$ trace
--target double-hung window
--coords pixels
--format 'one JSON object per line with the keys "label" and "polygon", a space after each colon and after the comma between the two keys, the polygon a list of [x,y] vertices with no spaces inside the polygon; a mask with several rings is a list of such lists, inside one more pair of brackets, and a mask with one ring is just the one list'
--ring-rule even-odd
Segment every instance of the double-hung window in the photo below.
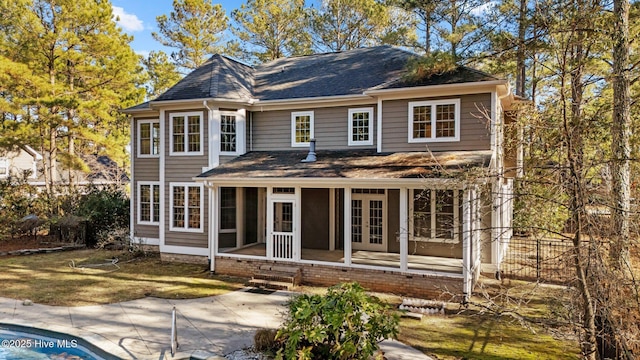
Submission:
{"label": "double-hung window", "polygon": [[373,128],[373,108],[359,108],[355,109],[349,109],[348,116],[348,137],[349,135],[348,144],[349,146],[364,145],[373,145],[372,126]]}
{"label": "double-hung window", "polygon": [[9,163],[7,159],[5,158],[0,158],[0,178],[3,178],[8,177],[9,173]]}
{"label": "double-hung window", "polygon": [[458,243],[460,240],[460,223],[459,219],[460,215],[460,190],[428,190],[416,189],[412,191],[413,199],[410,205],[411,235],[412,241],[423,241],[453,243]]}
{"label": "double-hung window", "polygon": [[189,112],[187,113],[174,113],[170,115],[170,155],[203,155],[203,112]]}
{"label": "double-hung window", "polygon": [[443,100],[409,102],[408,133],[408,139],[410,143],[429,142],[460,141],[460,99]]}
{"label": "double-hung window", "polygon": [[237,152],[237,126],[236,115],[228,114],[222,114],[220,124],[220,150],[221,154],[230,154],[235,155]]}
{"label": "double-hung window", "polygon": [[160,125],[158,120],[142,120],[138,122],[138,157],[159,157],[160,137]]}
{"label": "double-hung window", "polygon": [[158,225],[160,220],[160,188],[158,182],[138,182],[138,223],[141,224]]}
{"label": "double-hung window", "polygon": [[304,112],[293,112],[291,115],[291,147],[302,147],[309,146],[310,140],[314,138],[314,111],[306,111]]}
{"label": "double-hung window", "polygon": [[195,232],[203,232],[203,212],[204,194],[202,184],[184,183],[170,183],[170,231]]}

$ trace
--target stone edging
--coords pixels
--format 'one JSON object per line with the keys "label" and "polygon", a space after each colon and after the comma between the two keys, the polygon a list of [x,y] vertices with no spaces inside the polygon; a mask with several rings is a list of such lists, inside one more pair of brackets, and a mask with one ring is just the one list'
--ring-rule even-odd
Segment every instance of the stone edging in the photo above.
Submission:
{"label": "stone edging", "polygon": [[6,252],[0,252],[0,256],[15,256],[48,253],[66,251],[81,249],[87,247],[84,245],[69,245],[67,246],[56,247],[50,248],[26,249],[10,251]]}

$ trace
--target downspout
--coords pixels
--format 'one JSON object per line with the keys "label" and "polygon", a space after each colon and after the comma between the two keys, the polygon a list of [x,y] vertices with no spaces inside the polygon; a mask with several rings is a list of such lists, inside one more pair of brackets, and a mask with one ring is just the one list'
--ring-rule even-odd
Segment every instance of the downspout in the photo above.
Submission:
{"label": "downspout", "polygon": [[[212,203],[213,192],[209,180],[204,182],[206,188],[208,189],[208,208],[209,212],[208,221],[208,233],[209,259],[208,259],[210,271],[213,272],[215,271],[214,255],[214,243],[212,226],[213,212],[213,201]],[[212,117],[212,109],[208,105],[208,101],[204,99],[203,106],[208,110],[208,124],[209,122],[208,131],[208,141],[211,142],[212,129],[211,125]],[[209,145],[208,163],[208,167],[211,168],[212,163],[211,162],[212,152],[211,145]]]}
{"label": "downspout", "polygon": [[253,112],[251,111],[249,111],[249,151],[253,151],[253,115],[252,117]]}

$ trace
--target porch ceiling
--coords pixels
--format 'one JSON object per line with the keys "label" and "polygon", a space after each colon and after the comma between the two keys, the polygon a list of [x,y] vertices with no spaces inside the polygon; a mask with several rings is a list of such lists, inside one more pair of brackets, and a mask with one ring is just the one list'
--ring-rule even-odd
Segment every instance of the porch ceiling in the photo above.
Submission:
{"label": "porch ceiling", "polygon": [[432,178],[449,179],[456,178],[470,170],[488,168],[491,158],[491,151],[414,152],[384,153],[377,153],[375,149],[365,150],[317,151],[317,161],[310,163],[301,162],[307,155],[308,151],[284,151],[250,152],[197,176],[198,179],[222,180],[239,179],[288,179],[295,178],[377,180]]}

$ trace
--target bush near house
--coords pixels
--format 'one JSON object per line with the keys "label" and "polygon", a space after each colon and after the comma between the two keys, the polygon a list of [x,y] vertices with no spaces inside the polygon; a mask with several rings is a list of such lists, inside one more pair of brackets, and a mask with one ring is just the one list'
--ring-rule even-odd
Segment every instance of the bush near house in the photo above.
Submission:
{"label": "bush near house", "polygon": [[388,337],[397,337],[399,317],[391,308],[376,297],[368,295],[358,283],[346,283],[330,287],[324,296],[304,294],[296,297],[289,304],[287,317],[283,326],[277,333],[276,338],[281,344],[276,359],[369,359],[378,349],[378,342]]}

